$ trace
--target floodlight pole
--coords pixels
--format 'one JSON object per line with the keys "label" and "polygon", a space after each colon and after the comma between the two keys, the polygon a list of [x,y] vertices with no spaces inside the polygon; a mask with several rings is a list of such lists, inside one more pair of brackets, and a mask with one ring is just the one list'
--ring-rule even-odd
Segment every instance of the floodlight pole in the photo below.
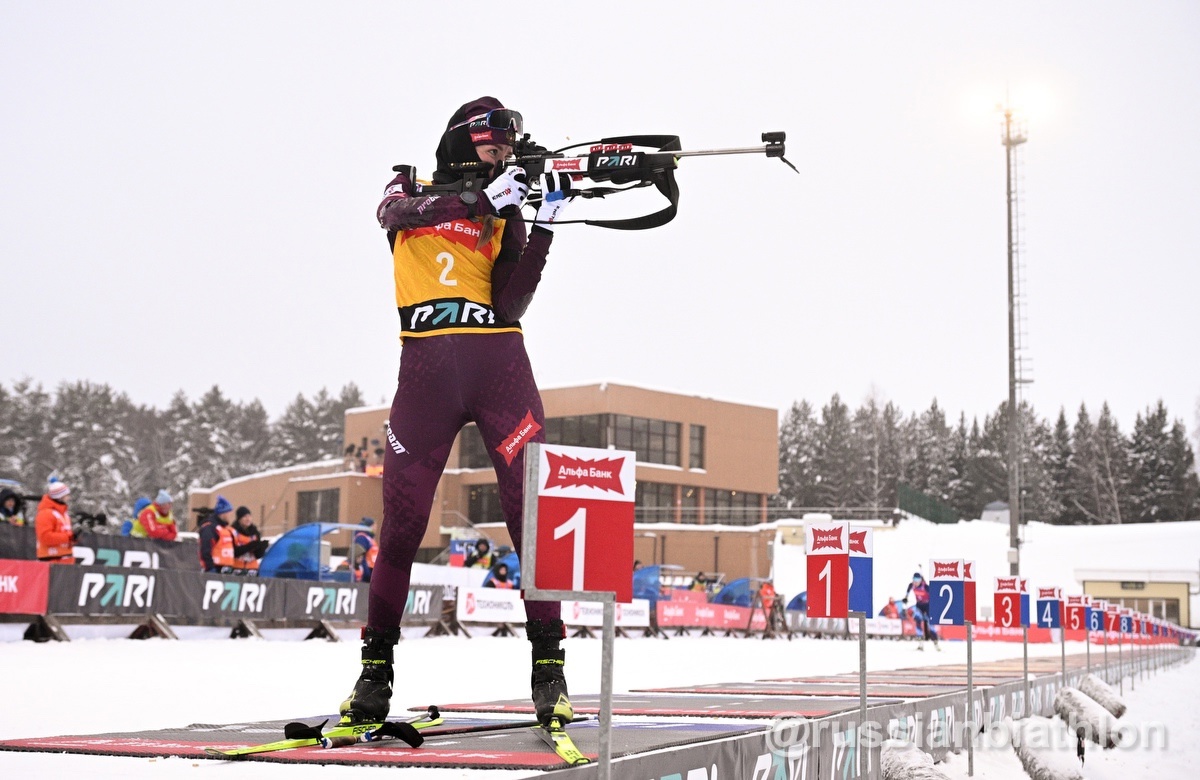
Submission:
{"label": "floodlight pole", "polygon": [[1021,513],[1019,466],[1020,460],[1018,429],[1017,387],[1018,379],[1016,370],[1015,271],[1014,265],[1015,245],[1015,147],[1026,141],[1025,137],[1018,132],[1014,134],[1012,109],[1006,107],[1004,111],[1004,135],[1002,142],[1006,151],[1007,258],[1008,328],[1008,408],[1009,414],[1007,432],[1008,455],[1007,460],[1010,525],[1010,575],[1015,576],[1020,574],[1019,528]]}

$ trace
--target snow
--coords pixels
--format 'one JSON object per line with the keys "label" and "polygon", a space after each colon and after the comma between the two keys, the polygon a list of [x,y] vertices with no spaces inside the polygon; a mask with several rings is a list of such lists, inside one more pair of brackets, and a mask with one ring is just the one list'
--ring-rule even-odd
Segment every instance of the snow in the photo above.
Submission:
{"label": "snow", "polygon": [[[97,639],[60,643],[0,642],[0,699],[0,738],[147,730],[200,722],[226,723],[307,717],[332,711],[351,686],[358,670],[356,642],[240,640],[147,640]],[[662,639],[617,639],[613,687],[619,692],[641,687],[850,672],[856,669],[854,648],[844,641],[809,639],[767,641],[697,636]],[[397,649],[397,708],[441,702],[525,697],[528,693],[528,644],[520,638],[406,638]],[[323,778],[373,777],[384,769],[303,765],[231,764],[208,760],[127,758],[0,752],[0,777],[60,776],[152,778],[254,777]],[[1151,677],[1125,696],[1131,712],[1121,722],[1166,721],[1170,726],[1171,753],[1132,750],[1088,751],[1089,778],[1093,762],[1119,772],[1167,762],[1181,773],[1154,775],[1161,778],[1192,777],[1183,767],[1200,764],[1200,749],[1188,736],[1200,729],[1200,717],[1193,703],[1200,698],[1200,666],[1194,663]],[[912,642],[868,641],[869,667],[878,670],[934,663],[966,663],[965,643],[943,643],[944,651],[931,658]],[[574,692],[598,692],[600,640],[567,639],[568,677]],[[975,765],[989,767],[988,777],[1006,780],[1024,776],[1010,747],[1003,758],[982,750]],[[505,771],[421,770],[422,778],[530,778],[537,773]],[[977,662],[1019,657],[1020,649],[1005,643],[980,643],[973,648]],[[941,768],[954,778],[966,776],[964,755]],[[1031,645],[1031,656],[1058,656],[1057,645]],[[1068,645],[1068,652],[1082,652],[1082,645]],[[47,676],[68,682],[48,685]]]}
{"label": "snow", "polygon": [[[358,670],[358,642],[295,641],[299,632],[272,632],[268,640],[209,638],[228,634],[223,629],[179,629],[182,641],[105,639],[121,629],[99,627],[88,633],[95,637],[63,644],[14,641],[20,631],[0,631],[0,739],[156,729],[201,722],[222,723],[301,718],[330,713],[348,692]],[[857,646],[840,640],[805,639],[768,641],[699,636],[616,640],[614,690],[853,672],[857,669]],[[1119,723],[1168,737],[1168,751],[1141,740],[1104,752],[1090,743],[1083,775],[1093,780],[1136,777],[1191,778],[1200,764],[1200,706],[1200,664],[1193,662],[1136,681],[1126,680],[1123,698],[1129,709]],[[1022,571],[1039,585],[1058,585],[1076,593],[1075,569],[1101,567],[1190,569],[1200,557],[1200,523],[1173,523],[1151,526],[1058,527],[1031,523],[1025,530]],[[397,649],[397,708],[441,702],[527,697],[529,644],[520,638],[476,637],[407,638]],[[300,780],[397,776],[394,769],[86,756],[0,752],[0,779],[54,775],[95,778],[285,778]],[[910,518],[894,529],[877,528],[875,543],[876,602],[886,599],[889,584],[902,591],[915,569],[931,557],[961,557],[978,561],[981,605],[990,603],[991,577],[1006,572],[1007,527],[974,521],[941,526]],[[868,640],[868,665],[871,670],[966,662],[965,643],[942,642],[943,653],[919,652],[915,642]],[[567,639],[567,672],[573,693],[596,693],[600,687],[600,640]],[[991,780],[1024,780],[1027,776],[1007,739],[980,745],[975,757],[975,777]],[[402,777],[495,779],[537,776],[521,771],[399,770]],[[1019,644],[975,642],[975,661],[1021,658]],[[965,753],[937,766],[953,780],[968,777]],[[1029,645],[1030,657],[1060,655],[1058,644]],[[1083,643],[1068,643],[1067,653],[1084,653]],[[1066,748],[1073,761],[1074,743]]]}

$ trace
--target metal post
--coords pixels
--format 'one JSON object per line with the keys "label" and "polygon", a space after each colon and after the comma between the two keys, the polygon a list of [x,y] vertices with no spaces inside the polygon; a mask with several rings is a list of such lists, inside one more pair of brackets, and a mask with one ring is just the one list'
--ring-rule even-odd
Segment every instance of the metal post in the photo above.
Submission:
{"label": "metal post", "polygon": [[1061,649],[1061,659],[1062,681],[1063,688],[1067,685],[1066,654],[1065,650],[1066,642],[1066,630],[1065,625],[1060,629]]}
{"label": "metal post", "polygon": [[978,729],[973,723],[973,621],[966,621],[967,661],[967,692],[965,725],[967,729],[968,777],[973,777],[974,761],[973,741]]}
{"label": "metal post", "polygon": [[1023,626],[1023,671],[1024,701],[1022,709],[1022,717],[1026,718],[1030,716],[1029,708],[1030,692],[1028,662],[1028,626]]}
{"label": "metal post", "polygon": [[1008,400],[1007,451],[1008,490],[1010,517],[1010,549],[1014,558],[1010,561],[1010,575],[1017,576],[1020,572],[1019,530],[1021,515],[1018,439],[1018,427],[1016,351],[1015,290],[1014,259],[1016,238],[1015,234],[1014,193],[1015,147],[1027,140],[1018,132],[1014,133],[1012,110],[1006,108],[1004,114],[1004,136],[1002,142],[1006,150],[1007,251],[1008,335]]}
{"label": "metal post", "polygon": [[[1091,629],[1090,631],[1090,624],[1085,632],[1086,662],[1087,673],[1091,674],[1090,644]],[[1087,613],[1085,609],[1085,616]]]}
{"label": "metal post", "polygon": [[600,706],[599,721],[600,725],[599,776],[601,780],[611,780],[611,740],[613,683],[612,674],[614,655],[615,617],[615,604],[612,600],[603,602],[602,657]]}
{"label": "metal post", "polygon": [[[1124,695],[1123,689],[1124,675],[1122,650],[1123,642],[1123,634],[1118,630],[1118,670],[1120,689],[1120,695]],[[1120,627],[1120,620],[1118,620],[1118,627]]]}
{"label": "metal post", "polygon": [[1106,683],[1111,684],[1111,678],[1109,669],[1108,654],[1108,633],[1105,629],[1102,633],[1104,641],[1103,647],[1104,653],[1104,678]]}
{"label": "metal post", "polygon": [[858,618],[859,648],[859,723],[856,733],[856,767],[857,777],[862,778],[866,777],[866,769],[868,762],[863,759],[864,748],[863,741],[863,733],[866,727],[867,711],[867,665],[866,620],[867,616],[865,612],[851,612],[849,616]]}

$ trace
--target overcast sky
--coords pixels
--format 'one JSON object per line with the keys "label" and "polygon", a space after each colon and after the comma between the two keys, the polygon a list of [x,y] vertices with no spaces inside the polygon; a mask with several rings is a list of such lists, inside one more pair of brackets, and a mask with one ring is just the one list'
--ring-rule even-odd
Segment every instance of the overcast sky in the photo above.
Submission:
{"label": "overcast sky", "polygon": [[106,383],[160,409],[179,388],[193,399],[215,383],[236,400],[260,399],[275,417],[295,395],[356,382],[372,404],[391,399],[399,357],[390,254],[373,212],[396,162],[430,172],[439,134],[457,105],[486,93],[523,112],[535,140],[552,147],[623,133],[677,133],[686,149],[752,145],[768,129],[788,132],[788,155],[802,175],[761,157],[692,158],[680,163],[680,216],[669,225],[643,233],[560,227],[541,287],[523,323],[536,375],[543,388],[611,380],[786,409],[797,398],[824,404],[835,391],[853,406],[872,392],[912,413],[936,399],[951,413],[983,416],[1007,397],[1004,168],[997,104],[1008,98],[1026,118],[1022,194],[1029,353],[1035,381],[1025,395],[1044,416],[1108,400],[1127,432],[1135,414],[1159,398],[1194,429],[1200,377],[1196,296],[1200,286],[1200,5],[1192,2],[917,2],[571,3],[53,2],[0,0],[0,278],[5,288],[0,383],[28,376],[50,387],[76,378]]}

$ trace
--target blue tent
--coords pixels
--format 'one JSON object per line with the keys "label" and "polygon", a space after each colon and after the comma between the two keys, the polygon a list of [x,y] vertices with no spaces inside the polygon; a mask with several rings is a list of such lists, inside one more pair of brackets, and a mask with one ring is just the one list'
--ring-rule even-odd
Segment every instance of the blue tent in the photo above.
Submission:
{"label": "blue tent", "polygon": [[331,571],[328,566],[321,566],[321,540],[325,535],[342,529],[359,530],[360,525],[333,523],[306,523],[283,534],[272,544],[260,562],[259,576],[325,581],[353,581],[352,571]]}
{"label": "blue tent", "polygon": [[751,578],[739,578],[728,583],[711,599],[712,603],[728,605],[749,607],[752,603],[754,591],[751,586]]}
{"label": "blue tent", "polygon": [[787,604],[786,609],[788,611],[795,611],[806,612],[807,606],[807,590],[798,594]]}
{"label": "blue tent", "polygon": [[649,599],[651,612],[656,608],[656,604],[660,597],[660,579],[661,565],[649,565],[636,570],[633,575],[633,599]]}

